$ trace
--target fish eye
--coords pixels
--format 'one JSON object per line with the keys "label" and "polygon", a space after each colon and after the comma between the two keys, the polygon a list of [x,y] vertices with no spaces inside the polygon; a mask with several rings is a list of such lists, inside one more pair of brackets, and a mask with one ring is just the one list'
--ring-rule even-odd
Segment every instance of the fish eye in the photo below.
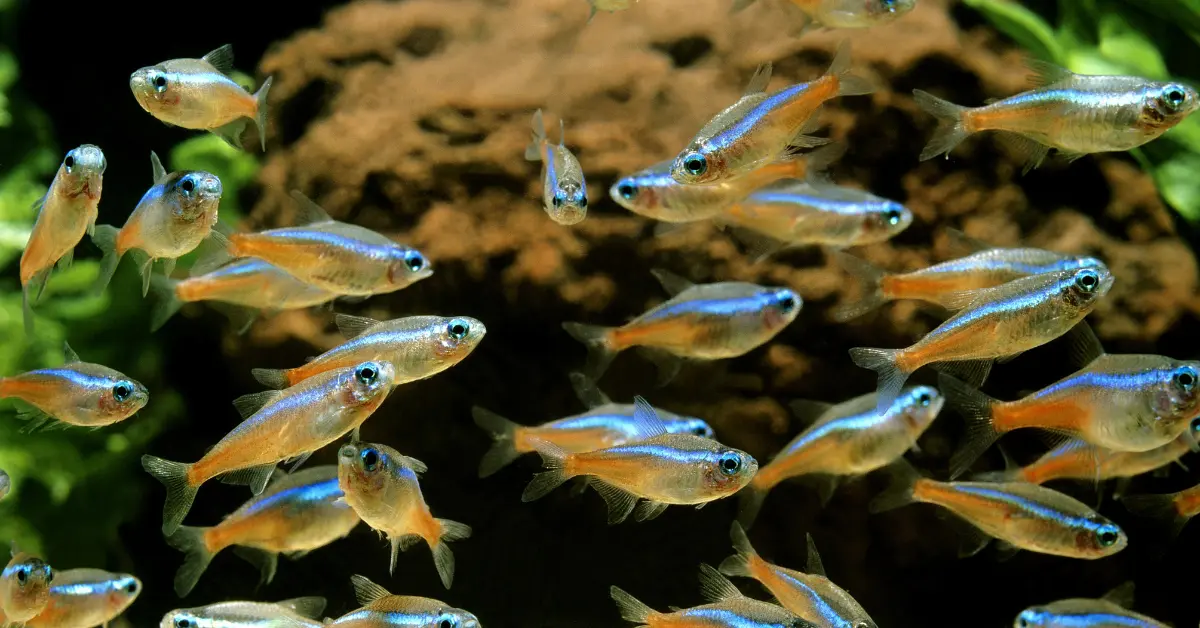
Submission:
{"label": "fish eye", "polygon": [[1172,108],[1178,108],[1183,104],[1186,98],[1186,94],[1180,85],[1170,85],[1165,91],[1163,95],[1168,105]]}
{"label": "fish eye", "polygon": [[563,198],[557,194],[552,197],[551,202],[554,208],[558,209],[562,206],[563,202]]}
{"label": "fish eye", "polygon": [[1104,526],[1097,531],[1096,535],[1096,539],[1100,546],[1107,548],[1112,546],[1117,543],[1120,537],[1119,531],[1112,526]]}
{"label": "fish eye", "polygon": [[889,225],[895,226],[901,223],[903,216],[903,212],[898,207],[891,207],[885,212],[884,216]]}
{"label": "fish eye", "polygon": [[405,252],[404,259],[405,264],[411,272],[419,272],[425,266],[425,261],[422,255],[418,252],[414,250]]}
{"label": "fish eye", "polygon": [[152,84],[154,85],[156,91],[160,93],[166,90],[167,86],[167,80],[165,76],[161,74],[156,74],[152,80]]}
{"label": "fish eye", "polygon": [[778,302],[778,306],[781,311],[786,314],[791,312],[796,308],[797,302],[796,298],[789,292],[784,292],[779,297]]}
{"label": "fish eye", "polygon": [[113,387],[112,391],[114,399],[119,402],[124,402],[132,395],[133,389],[129,383],[125,382],[120,382]]}
{"label": "fish eye", "polygon": [[1018,628],[1027,628],[1031,625],[1029,621],[1023,612],[1022,615],[1018,617],[1016,624]]}
{"label": "fish eye", "polygon": [[684,158],[683,163],[684,169],[690,174],[694,176],[699,176],[704,174],[708,168],[707,160],[703,156],[696,153],[692,153]]}
{"label": "fish eye", "polygon": [[1195,387],[1200,376],[1192,366],[1185,366],[1180,368],[1174,373],[1173,378],[1175,385],[1186,392],[1191,390]]}
{"label": "fish eye", "polygon": [[919,405],[923,407],[928,407],[933,401],[932,397],[928,392],[922,392],[917,395],[916,400]]}
{"label": "fish eye", "polygon": [[588,201],[586,195],[580,194],[578,198],[577,203],[578,207],[582,209],[587,209]]}
{"label": "fish eye", "polygon": [[54,579],[54,573],[52,569],[49,565],[45,565],[43,569],[45,576],[45,580],[47,584],[52,583]]}
{"label": "fish eye", "polygon": [[16,570],[16,578],[19,584],[22,585],[26,584],[29,578],[30,574],[30,568],[27,566],[22,566]]}
{"label": "fish eye", "polygon": [[355,375],[356,379],[361,383],[365,385],[371,385],[377,380],[379,368],[373,363],[369,363],[361,366],[356,370]]}
{"label": "fish eye", "polygon": [[193,192],[195,188],[195,184],[193,180],[189,177],[184,177],[180,182],[180,187],[185,194],[189,194]]}
{"label": "fish eye", "polygon": [[138,593],[138,582],[135,580],[131,580],[122,588],[126,593],[132,595]]}
{"label": "fish eye", "polygon": [[617,188],[618,193],[624,200],[632,200],[638,195],[638,187],[630,183],[620,183]]}
{"label": "fish eye", "polygon": [[447,327],[447,331],[452,338],[456,340],[460,340],[467,336],[470,331],[470,325],[465,321],[457,318],[450,321]]}
{"label": "fish eye", "polygon": [[734,476],[742,467],[742,457],[738,454],[734,452],[726,452],[719,457],[718,464],[722,473],[728,476]]}
{"label": "fish eye", "polygon": [[704,437],[710,437],[711,433],[711,428],[703,424],[693,428],[692,433],[697,436]]}
{"label": "fish eye", "polygon": [[451,618],[442,618],[438,623],[438,628],[455,628],[456,622]]}
{"label": "fish eye", "polygon": [[195,628],[194,623],[190,619],[184,618],[177,618],[174,624],[176,628]]}
{"label": "fish eye", "polygon": [[1085,269],[1077,274],[1074,281],[1074,285],[1081,291],[1085,293],[1089,293],[1093,292],[1099,287],[1100,279],[1098,273],[1090,269]]}
{"label": "fish eye", "polygon": [[63,162],[63,165],[67,173],[71,173],[72,170],[75,164],[75,159],[73,153],[68,153]]}
{"label": "fish eye", "polygon": [[368,472],[374,472],[378,465],[380,456],[374,448],[367,448],[361,452],[360,456],[364,470]]}

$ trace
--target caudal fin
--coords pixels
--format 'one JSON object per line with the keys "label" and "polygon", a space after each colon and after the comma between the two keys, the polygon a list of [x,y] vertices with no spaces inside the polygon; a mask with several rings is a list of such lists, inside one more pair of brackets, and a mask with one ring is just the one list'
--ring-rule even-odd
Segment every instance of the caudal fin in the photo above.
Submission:
{"label": "caudal fin", "polygon": [[835,76],[838,81],[838,96],[864,95],[872,93],[875,89],[870,82],[864,78],[850,73],[851,58],[849,40],[844,40],[838,47],[833,60],[826,74],[828,76]]}
{"label": "caudal fin", "polygon": [[157,331],[180,309],[183,303],[178,297],[176,290],[178,282],[162,275],[155,274],[151,277],[150,289],[154,296],[151,312],[151,332]]}
{"label": "caudal fin", "polygon": [[209,528],[198,527],[180,526],[175,532],[166,538],[167,543],[176,549],[184,553],[184,562],[177,572],[174,581],[174,588],[179,597],[186,597],[194,588],[214,557],[215,553],[209,549],[206,542],[205,535]]}
{"label": "caudal fin", "polygon": [[520,425],[482,407],[474,406],[471,413],[477,426],[491,433],[495,443],[483,457],[479,466],[479,477],[483,478],[492,475],[512,462],[522,454],[516,450],[514,435]]}
{"label": "caudal fin", "polygon": [[116,227],[109,225],[97,225],[92,235],[92,243],[101,250],[102,256],[98,278],[92,290],[93,295],[100,295],[110,282],[113,276],[122,256],[116,249],[117,238],[119,231]]}
{"label": "caudal fin", "polygon": [[447,590],[451,587],[455,572],[455,564],[453,554],[447,543],[471,537],[472,529],[468,525],[445,519],[437,519],[442,529],[441,535],[435,545],[431,548],[436,569],[443,584]]}
{"label": "caudal fin", "polygon": [[952,376],[939,373],[939,388],[945,394],[948,405],[957,410],[966,422],[964,441],[952,455],[950,462],[950,478],[954,479],[966,472],[969,468],[1000,436],[994,425],[993,418],[993,408],[996,400],[992,398]]}
{"label": "caudal fin", "polygon": [[950,102],[918,89],[913,91],[915,101],[918,106],[926,112],[938,119],[938,127],[920,155],[920,160],[924,161],[950,152],[970,134],[964,123],[964,112],[969,109]]}
{"label": "caudal fin", "polygon": [[889,482],[888,487],[870,502],[867,509],[872,513],[879,513],[898,508],[914,502],[913,489],[922,476],[904,459],[902,458],[882,469],[888,474]]}
{"label": "caudal fin", "polygon": [[832,311],[832,317],[835,321],[844,322],[856,318],[877,308],[889,300],[883,293],[882,282],[889,274],[861,258],[836,250],[831,250],[827,252],[835,262],[852,275],[861,283],[861,294],[858,299],[838,306]]}
{"label": "caudal fin", "polygon": [[588,351],[588,358],[583,372],[593,380],[598,380],[608,367],[619,350],[612,347],[611,334],[612,328],[591,325],[575,322],[565,322],[562,326],[571,336],[586,346]]}
{"label": "caudal fin", "polygon": [[610,586],[610,595],[616,604],[623,619],[645,626],[651,616],[656,614],[654,610],[617,586]]}
{"label": "caudal fin", "polygon": [[260,137],[261,148],[265,153],[265,142],[269,108],[267,99],[269,90],[272,84],[273,77],[268,77],[259,88],[254,96],[256,111],[255,121],[258,133]]}
{"label": "caudal fin", "polygon": [[546,135],[542,112],[539,108],[534,114],[532,120],[532,135],[530,143],[527,146],[525,152],[525,158],[530,161],[542,161],[541,148],[546,139]]}
{"label": "caudal fin", "polygon": [[899,349],[894,350],[874,348],[859,348],[851,348],[849,353],[854,363],[858,366],[876,371],[878,375],[877,391],[878,395],[877,408],[881,411],[886,410],[896,399],[911,371],[906,371],[900,368],[897,363],[898,358],[903,350]]}
{"label": "caudal fin", "polygon": [[573,476],[568,474],[565,469],[566,461],[570,454],[566,451],[554,444],[540,439],[531,439],[531,444],[543,459],[543,464],[547,471],[536,474],[527,486],[522,495],[522,502],[528,502],[533,501],[545,496]]}
{"label": "caudal fin", "polygon": [[742,527],[738,522],[734,522],[731,527],[730,536],[736,554],[725,559],[719,566],[719,572],[729,576],[754,577],[750,569],[750,562],[758,557]]}
{"label": "caudal fin", "polygon": [[1121,500],[1127,510],[1133,514],[1155,520],[1169,527],[1172,538],[1178,535],[1192,516],[1180,514],[1176,504],[1177,493],[1169,494],[1154,494],[1132,495],[1124,497]]}
{"label": "caudal fin", "polygon": [[188,474],[192,465],[169,461],[150,455],[144,455],[141,459],[143,468],[166,487],[167,493],[163,511],[162,533],[167,536],[174,534],[192,506],[198,487],[191,486],[188,481]]}

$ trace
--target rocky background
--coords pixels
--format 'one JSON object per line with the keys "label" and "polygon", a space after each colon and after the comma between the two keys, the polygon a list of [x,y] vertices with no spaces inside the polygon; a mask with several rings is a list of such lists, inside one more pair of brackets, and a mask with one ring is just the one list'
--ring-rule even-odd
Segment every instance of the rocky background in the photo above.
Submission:
{"label": "rocky background", "polygon": [[[913,270],[952,256],[941,229],[952,226],[996,245],[1024,244],[1098,256],[1111,266],[1117,284],[1089,320],[1109,350],[1195,356],[1197,259],[1147,177],[1124,155],[1093,157],[1020,176],[1020,164],[990,138],[971,139],[946,160],[916,161],[935,123],[912,103],[914,87],[969,105],[1023,89],[1022,54],[964,7],[931,0],[892,25],[861,32],[819,32],[796,37],[788,2],[766,0],[732,17],[726,0],[647,0],[622,13],[598,15],[589,25],[583,0],[361,0],[320,14],[304,2],[289,19],[314,28],[279,32],[257,69],[272,76],[273,125],[258,188],[246,192],[244,230],[291,224],[290,189],[300,189],[334,215],[415,245],[433,260],[436,274],[411,288],[336,309],[377,319],[424,313],[473,316],[487,323],[488,336],[470,358],[445,374],[400,388],[362,431],[365,439],[386,443],[430,465],[422,487],[435,515],[474,525],[475,536],[454,546],[459,571],[452,591],[442,590],[423,545],[402,555],[395,576],[387,576],[387,545],[363,526],[348,539],[295,562],[283,560],[274,583],[256,590],[254,569],[230,554],[219,555],[191,597],[179,602],[169,587],[180,557],[158,537],[160,491],[122,535],[147,592],[128,614],[135,626],[152,625],[167,609],[235,598],[277,599],[316,594],[328,596],[333,617],[354,607],[348,575],[361,572],[397,593],[433,596],[476,613],[489,628],[621,626],[607,587],[615,583],[656,608],[700,604],[696,567],[725,558],[735,499],[701,509],[673,508],[655,522],[606,527],[599,495],[570,496],[565,488],[536,503],[521,504],[519,493],[539,464],[530,456],[486,481],[476,478],[476,466],[491,439],[471,423],[470,407],[477,404],[526,424],[539,423],[581,411],[566,375],[583,364],[584,350],[559,327],[564,320],[617,325],[665,298],[649,270],[660,266],[699,282],[738,280],[793,287],[806,299],[801,315],[776,341],[739,359],[688,366],[668,387],[656,388],[654,366],[632,352],[620,356],[599,386],[619,402],[641,393],[657,406],[709,419],[721,440],[765,460],[801,429],[786,407],[795,398],[837,401],[870,391],[876,378],[848,360],[850,346],[906,346],[939,323],[937,316],[910,303],[896,303],[847,325],[829,320],[830,307],[854,294],[854,284],[818,250],[794,250],[754,265],[727,234],[701,225],[666,236],[606,198],[617,177],[674,155],[710,116],[737,98],[757,63],[775,62],[774,88],[823,73],[839,40],[851,40],[855,67],[880,87],[874,95],[836,100],[823,112],[830,136],[848,142],[849,152],[830,170],[834,180],[904,202],[917,218],[895,241],[854,252],[891,271]],[[1002,563],[989,552],[959,561],[954,527],[925,505],[869,517],[866,506],[883,481],[870,477],[843,486],[825,508],[805,483],[781,484],[770,495],[750,538],[764,556],[787,567],[804,568],[806,532],[812,533],[831,578],[853,593],[880,626],[1008,626],[1021,608],[1065,597],[1096,597],[1128,579],[1137,582],[1138,609],[1180,627],[1200,618],[1173,569],[1197,560],[1196,530],[1187,531],[1167,549],[1159,535],[1106,497],[1101,511],[1130,530],[1130,549],[1093,563],[1023,553]],[[152,449],[167,459],[193,460],[237,422],[228,400],[255,389],[250,367],[289,367],[340,342],[328,310],[297,311],[275,316],[239,337],[211,309],[188,308],[162,331],[173,350],[166,369],[188,401],[188,415]],[[566,141],[587,172],[591,204],[587,220],[573,229],[552,223],[541,209],[539,166],[521,158],[535,108],[565,121]],[[1054,343],[997,368],[987,391],[1004,399],[1047,384],[1072,369],[1060,344]],[[921,441],[914,463],[941,474],[961,428],[958,416],[948,410]],[[213,524],[249,495],[215,483],[202,491],[188,522]],[[1173,491],[1193,484],[1196,476],[1175,468],[1169,478],[1135,481],[1136,491]],[[230,38],[188,35],[199,47],[173,56],[196,56]],[[1042,449],[1036,438],[1014,438],[1014,450],[1025,461]],[[1057,487],[1095,504],[1093,487],[1068,484]],[[333,447],[309,464],[335,462]],[[741,588],[761,598],[762,589],[747,580]],[[981,464],[999,466],[994,450]]]}

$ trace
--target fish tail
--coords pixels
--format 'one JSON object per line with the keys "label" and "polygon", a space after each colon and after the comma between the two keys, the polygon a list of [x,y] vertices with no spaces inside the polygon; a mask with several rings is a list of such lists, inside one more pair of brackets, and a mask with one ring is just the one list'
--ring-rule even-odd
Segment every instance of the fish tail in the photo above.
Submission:
{"label": "fish tail", "polygon": [[109,225],[97,225],[92,235],[92,243],[103,252],[98,279],[92,290],[92,295],[99,295],[104,291],[113,276],[123,254],[123,250],[118,249],[117,243],[119,231],[116,227]]}
{"label": "fish tail", "polygon": [[903,385],[912,371],[903,368],[898,364],[903,349],[857,348],[850,349],[849,353],[854,363],[858,366],[876,371],[878,375],[878,384],[877,388],[878,396],[877,408],[883,410],[890,406],[898,396]]}
{"label": "fish tail", "polygon": [[271,389],[284,389],[290,387],[292,384],[288,369],[272,369],[254,368],[251,372],[254,379],[259,383]]}
{"label": "fish tail", "polygon": [[265,141],[269,107],[268,106],[267,98],[269,90],[272,84],[273,77],[268,77],[259,88],[254,95],[255,109],[255,121],[258,133],[260,137],[261,148],[265,153]]}
{"label": "fish tail", "polygon": [[810,181],[823,181],[828,178],[826,172],[831,165],[842,158],[849,147],[845,142],[835,141],[804,154],[804,165],[802,173],[798,171],[794,174],[794,178],[803,178]]}
{"label": "fish tail", "polygon": [[588,359],[584,368],[585,374],[594,380],[598,380],[605,371],[619,350],[613,346],[612,335],[612,328],[585,324],[576,322],[565,322],[562,326],[571,336],[586,346],[588,350]]}
{"label": "fish tail", "polygon": [[610,586],[610,595],[616,604],[623,619],[645,626],[657,613],[648,606],[617,586]]}
{"label": "fish tail", "polygon": [[441,528],[440,536],[432,547],[432,551],[436,569],[443,584],[446,589],[451,588],[455,572],[455,565],[453,553],[447,543],[471,537],[472,528],[465,524],[445,519],[436,519]]}
{"label": "fish tail", "polygon": [[1177,492],[1168,494],[1147,494],[1124,496],[1121,500],[1125,507],[1130,513],[1169,525],[1172,537],[1177,536],[1182,529],[1190,519],[1190,516],[1180,514],[1176,505]]}
{"label": "fish tail", "polygon": [[169,536],[177,530],[191,507],[199,487],[190,484],[188,475],[193,465],[189,464],[169,461],[154,456],[144,455],[141,460],[143,468],[166,487],[167,493],[163,511],[163,521],[162,530],[165,535]]}
{"label": "fish tail", "polygon": [[862,284],[862,294],[858,299],[838,306],[833,310],[831,316],[836,322],[845,322],[863,315],[881,306],[889,300],[882,290],[883,281],[889,275],[885,271],[858,257],[841,251],[831,250],[829,254],[835,262],[852,275]]}
{"label": "fish tail", "polygon": [[738,522],[734,522],[731,527],[730,536],[736,554],[728,557],[719,566],[719,572],[729,576],[754,577],[749,567],[752,561],[758,559],[758,555],[752,546],[743,528]]}
{"label": "fish tail", "polygon": [[958,411],[966,422],[964,441],[951,457],[950,463],[951,479],[959,477],[990,447],[996,442],[1000,435],[993,422],[993,407],[996,400],[952,376],[939,373],[939,387],[946,396],[947,403]]}
{"label": "fish tail", "polygon": [[535,475],[522,494],[522,502],[528,502],[540,499],[577,474],[569,473],[566,468],[570,455],[567,451],[552,443],[539,439],[531,439],[533,446],[542,458],[544,467],[548,470]]}
{"label": "fish tail", "polygon": [[851,58],[849,40],[844,40],[839,45],[826,75],[837,78],[838,91],[837,96],[865,95],[874,92],[874,87],[867,79],[850,73]]}
{"label": "fish tail", "polygon": [[868,504],[869,513],[879,513],[902,507],[915,501],[914,490],[917,483],[921,478],[918,472],[905,460],[902,458],[884,468],[889,480],[888,487]]}
{"label": "fish tail", "polygon": [[150,287],[155,296],[151,312],[151,332],[158,330],[181,308],[183,301],[177,296],[177,287],[179,282],[163,275],[153,275],[151,278]]}
{"label": "fish tail", "polygon": [[921,90],[913,90],[916,103],[921,109],[937,118],[939,124],[932,137],[921,153],[920,160],[924,161],[942,154],[947,154],[970,134],[965,125],[964,114],[969,108],[952,103]]}
{"label": "fish tail", "polygon": [[479,466],[479,477],[483,478],[492,475],[512,462],[522,454],[516,450],[515,433],[520,426],[516,423],[481,407],[475,406],[472,410],[472,415],[477,426],[491,433],[495,443],[483,457]]}
{"label": "fish tail", "polygon": [[739,510],[737,519],[741,526],[748,528],[753,525],[771,488],[767,483],[758,481],[757,476],[739,492]]}
{"label": "fish tail", "polygon": [[179,597],[186,597],[193,589],[209,565],[215,554],[213,550],[209,549],[206,538],[206,534],[211,528],[200,527],[180,526],[175,532],[166,538],[167,544],[185,554],[184,562],[177,572],[174,581],[174,588]]}
{"label": "fish tail", "polygon": [[530,161],[541,161],[541,146],[546,139],[546,135],[542,112],[539,108],[534,114],[532,120],[532,138],[525,151],[525,158]]}

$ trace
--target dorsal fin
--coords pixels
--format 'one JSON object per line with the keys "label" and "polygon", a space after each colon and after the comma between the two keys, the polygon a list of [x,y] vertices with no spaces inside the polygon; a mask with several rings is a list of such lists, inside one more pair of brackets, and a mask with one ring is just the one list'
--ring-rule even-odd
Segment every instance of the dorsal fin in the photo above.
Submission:
{"label": "dorsal fin", "polygon": [[380,321],[370,318],[349,315],[340,313],[335,316],[335,322],[339,330],[345,338],[352,339],[360,335],[369,328],[380,323]]}
{"label": "dorsal fin", "polygon": [[167,177],[167,173],[156,153],[152,150],[151,154],[151,158],[153,177],[153,183],[157,184]]}
{"label": "dorsal fin", "polygon": [[1108,601],[1124,608],[1131,608],[1134,602],[1135,585],[1133,581],[1127,581],[1109,591],[1103,595],[1101,599]]}
{"label": "dorsal fin", "polygon": [[997,247],[981,240],[969,236],[962,231],[956,228],[948,227],[944,231],[953,254],[964,256],[983,251],[992,249]]}
{"label": "dorsal fin", "polygon": [[826,414],[835,405],[830,403],[822,401],[803,399],[797,399],[788,404],[793,415],[798,421],[802,425],[806,426],[815,422],[819,418]]}
{"label": "dorsal fin", "polygon": [[651,270],[651,274],[657,279],[667,293],[673,297],[693,287],[694,283],[665,269],[656,268]]}
{"label": "dorsal fin", "polygon": [[263,407],[283,396],[283,391],[279,390],[269,390],[257,393],[253,393],[241,396],[237,398],[233,401],[233,405],[243,419],[249,418]]}
{"label": "dorsal fin", "polygon": [[1088,323],[1084,320],[1079,322],[1065,334],[1068,345],[1068,357],[1071,364],[1082,369],[1105,353],[1101,343]]}
{"label": "dorsal fin", "polygon": [[655,410],[644,398],[639,395],[634,397],[634,413],[633,418],[639,433],[643,435],[646,440],[667,434],[664,423]]}
{"label": "dorsal fin", "polygon": [[291,190],[290,195],[296,204],[298,212],[296,219],[296,225],[304,225],[325,222],[333,220],[326,211],[298,190]]}
{"label": "dorsal fin", "polygon": [[700,571],[701,596],[711,602],[719,602],[743,597],[743,595],[731,581],[713,567],[707,564],[701,564]]}
{"label": "dorsal fin", "polygon": [[611,399],[599,389],[593,380],[582,373],[578,372],[571,372],[568,376],[579,401],[589,409],[601,406],[608,405],[612,403]]}
{"label": "dorsal fin", "polygon": [[428,471],[427,465],[421,461],[417,459],[397,453],[393,458],[402,466],[411,470],[418,475]]}
{"label": "dorsal fin", "polygon": [[326,599],[318,596],[310,596],[284,600],[276,603],[277,605],[291,610],[302,617],[313,619],[319,618],[326,606]]}
{"label": "dorsal fin", "polygon": [[747,86],[743,94],[744,96],[757,94],[765,92],[771,78],[773,66],[770,62],[758,65]]}
{"label": "dorsal fin", "polygon": [[70,346],[68,342],[64,341],[63,346],[64,359],[67,364],[73,363],[81,361],[77,354]]}
{"label": "dorsal fin", "polygon": [[806,571],[810,574],[825,577],[826,573],[822,562],[814,542],[812,535],[806,533],[807,545],[807,560]]}
{"label": "dorsal fin", "polygon": [[1029,81],[1033,87],[1042,87],[1070,79],[1075,76],[1071,71],[1054,63],[1034,58],[1027,58],[1025,64],[1031,73]]}
{"label": "dorsal fin", "polygon": [[231,44],[225,44],[203,56],[202,60],[206,61],[222,74],[229,75],[233,69],[233,53]]}
{"label": "dorsal fin", "polygon": [[366,606],[380,599],[391,595],[391,593],[383,587],[373,582],[364,576],[355,574],[351,576],[351,582],[354,588],[357,602],[362,605]]}

